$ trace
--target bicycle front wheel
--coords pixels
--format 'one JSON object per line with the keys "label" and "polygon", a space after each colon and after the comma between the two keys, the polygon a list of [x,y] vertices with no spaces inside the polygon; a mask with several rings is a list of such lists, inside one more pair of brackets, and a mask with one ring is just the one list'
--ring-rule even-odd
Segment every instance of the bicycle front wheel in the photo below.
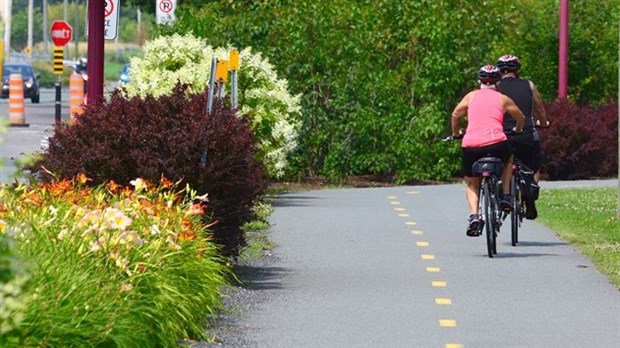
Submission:
{"label": "bicycle front wheel", "polygon": [[480,199],[484,200],[482,205],[484,217],[486,240],[488,256],[489,258],[493,258],[494,254],[495,230],[494,223],[495,225],[495,220],[493,216],[494,212],[492,208],[492,199],[491,190],[489,186],[489,182],[485,179],[482,184]]}

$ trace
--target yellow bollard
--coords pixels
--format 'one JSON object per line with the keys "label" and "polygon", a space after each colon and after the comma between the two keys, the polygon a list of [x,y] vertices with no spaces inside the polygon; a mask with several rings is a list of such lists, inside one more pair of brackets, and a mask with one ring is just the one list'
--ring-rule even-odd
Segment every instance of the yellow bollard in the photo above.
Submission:
{"label": "yellow bollard", "polygon": [[83,104],[85,103],[84,94],[84,82],[80,74],[74,72],[70,76],[70,94],[69,98],[70,110],[70,115],[69,122],[74,123],[77,117],[83,114]]}
{"label": "yellow bollard", "polygon": [[22,74],[10,74],[9,81],[9,122],[11,127],[25,127],[29,126],[25,121],[24,88]]}

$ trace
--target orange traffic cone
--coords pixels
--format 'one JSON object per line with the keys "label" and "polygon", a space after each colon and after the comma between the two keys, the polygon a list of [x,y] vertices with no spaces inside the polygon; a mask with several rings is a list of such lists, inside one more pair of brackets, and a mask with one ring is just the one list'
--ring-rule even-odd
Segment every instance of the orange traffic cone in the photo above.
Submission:
{"label": "orange traffic cone", "polygon": [[30,126],[25,123],[25,111],[24,100],[23,79],[21,74],[10,74],[9,81],[9,122],[11,127],[25,127]]}
{"label": "orange traffic cone", "polygon": [[83,113],[84,93],[84,82],[81,76],[75,72],[70,75],[70,94],[69,98],[70,110],[70,115],[69,122],[74,123],[77,117]]}

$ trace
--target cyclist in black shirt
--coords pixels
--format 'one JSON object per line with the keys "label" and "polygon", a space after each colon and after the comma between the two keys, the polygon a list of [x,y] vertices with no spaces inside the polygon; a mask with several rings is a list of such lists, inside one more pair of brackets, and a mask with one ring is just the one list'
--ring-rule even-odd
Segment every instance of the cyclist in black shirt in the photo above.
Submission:
{"label": "cyclist in black shirt", "polygon": [[[514,149],[516,157],[530,169],[534,172],[534,179],[536,183],[539,181],[539,172],[542,154],[539,135],[536,126],[543,128],[548,127],[549,123],[540,95],[532,81],[518,78],[521,65],[519,58],[512,55],[504,55],[498,59],[496,66],[500,71],[502,78],[499,83],[497,89],[500,93],[504,94],[511,98],[520,109],[526,117],[525,125],[521,134],[516,135],[511,133],[516,121],[510,117],[504,117],[504,130],[508,135],[509,140]],[[526,219],[534,219],[538,216],[534,200],[528,199],[526,202]]]}

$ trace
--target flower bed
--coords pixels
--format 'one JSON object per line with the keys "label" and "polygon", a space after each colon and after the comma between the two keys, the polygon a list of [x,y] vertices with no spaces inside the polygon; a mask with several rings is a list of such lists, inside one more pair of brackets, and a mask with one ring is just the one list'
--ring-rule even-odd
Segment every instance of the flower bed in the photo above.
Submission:
{"label": "flower bed", "polygon": [[132,180],[133,188],[120,186],[112,182],[92,189],[85,185],[89,179],[82,175],[70,180],[57,181],[49,184],[4,186],[0,190],[0,346],[110,346],[133,347],[174,346],[183,338],[205,338],[204,321],[207,315],[221,309],[220,290],[227,281],[230,271],[211,241],[201,216],[206,206],[206,196],[199,196],[187,186],[183,191],[164,178],[155,186],[141,179]]}

